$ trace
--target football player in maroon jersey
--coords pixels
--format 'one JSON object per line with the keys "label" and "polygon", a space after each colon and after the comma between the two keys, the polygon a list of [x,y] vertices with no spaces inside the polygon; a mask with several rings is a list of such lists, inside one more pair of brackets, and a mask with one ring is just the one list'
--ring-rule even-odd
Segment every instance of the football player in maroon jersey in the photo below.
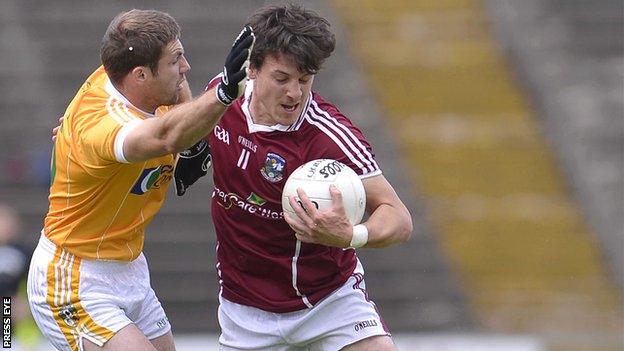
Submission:
{"label": "football player in maroon jersey", "polygon": [[[359,247],[378,248],[405,242],[413,231],[410,213],[380,170],[371,147],[363,134],[339,109],[312,90],[313,81],[323,62],[334,50],[335,40],[327,20],[313,12],[294,5],[264,7],[252,15],[248,22],[256,36],[245,93],[231,103],[211,134],[207,136],[212,152],[214,187],[212,198],[212,214],[217,236],[217,270],[221,286],[220,295],[219,321],[222,331],[219,341],[222,350],[286,350],[302,348],[314,350],[395,350],[389,332],[365,290],[364,272],[356,253]],[[286,178],[300,165],[317,158],[335,159],[351,167],[362,179],[366,192],[368,219],[352,227],[341,204],[341,194],[335,187],[331,188],[333,207],[324,211],[317,210],[303,192],[299,192],[302,206],[291,200],[291,205],[297,209],[296,216],[284,215],[281,206],[281,195]],[[208,89],[220,83],[223,74],[210,81]]]}

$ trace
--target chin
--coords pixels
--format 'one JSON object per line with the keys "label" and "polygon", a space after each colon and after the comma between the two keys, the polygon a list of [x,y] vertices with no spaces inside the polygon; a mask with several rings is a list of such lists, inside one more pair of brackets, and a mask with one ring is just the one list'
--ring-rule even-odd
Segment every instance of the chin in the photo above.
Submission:
{"label": "chin", "polygon": [[296,122],[298,116],[297,114],[297,117],[288,117],[282,118],[282,119],[279,123],[279,124],[288,126],[291,125]]}
{"label": "chin", "polygon": [[283,113],[279,115],[279,119],[278,123],[284,125],[290,125],[296,122],[302,111],[298,110],[291,113],[287,113],[285,114]]}

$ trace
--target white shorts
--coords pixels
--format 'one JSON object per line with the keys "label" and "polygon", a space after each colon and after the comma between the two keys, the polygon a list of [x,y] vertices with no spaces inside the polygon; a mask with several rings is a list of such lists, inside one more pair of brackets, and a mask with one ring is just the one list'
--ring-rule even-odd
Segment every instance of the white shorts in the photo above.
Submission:
{"label": "white shorts", "polygon": [[46,338],[59,350],[82,350],[82,340],[86,339],[102,347],[117,331],[133,322],[149,340],[163,335],[171,329],[163,309],[150,285],[149,273],[146,260],[143,254],[131,262],[98,261],[79,258],[63,250],[42,235],[32,257],[28,278],[28,299],[33,316],[39,328]]}
{"label": "white shorts", "polygon": [[369,337],[390,334],[376,308],[375,304],[369,300],[365,288],[362,265],[358,262],[356,269],[344,285],[316,304],[313,308],[287,313],[274,313],[232,302],[220,296],[220,303],[218,317],[222,332],[219,338],[220,350],[269,350],[273,351],[300,350],[339,350],[346,346]]}

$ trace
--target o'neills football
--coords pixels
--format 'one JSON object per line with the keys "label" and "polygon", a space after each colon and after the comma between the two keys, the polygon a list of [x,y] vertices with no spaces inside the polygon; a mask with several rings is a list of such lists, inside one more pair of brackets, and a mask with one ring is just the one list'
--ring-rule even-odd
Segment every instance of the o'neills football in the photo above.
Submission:
{"label": "o'neills football", "polygon": [[285,184],[282,195],[282,207],[284,212],[295,215],[287,196],[294,196],[297,201],[300,201],[297,192],[297,188],[303,189],[314,205],[319,209],[325,209],[331,207],[332,200],[329,189],[330,185],[334,184],[341,192],[344,207],[348,218],[353,226],[358,224],[362,219],[365,210],[366,198],[364,187],[360,178],[353,170],[344,164],[338,161],[330,159],[319,159],[308,162],[299,167],[290,175]]}

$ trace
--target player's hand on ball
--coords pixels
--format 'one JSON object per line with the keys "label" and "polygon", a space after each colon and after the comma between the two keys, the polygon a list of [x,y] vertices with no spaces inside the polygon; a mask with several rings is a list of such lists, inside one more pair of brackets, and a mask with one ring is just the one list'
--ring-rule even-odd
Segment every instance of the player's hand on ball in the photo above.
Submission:
{"label": "player's hand on ball", "polygon": [[284,215],[286,221],[295,232],[296,237],[303,242],[343,248],[349,247],[351,238],[353,233],[353,227],[349,220],[343,207],[342,196],[339,189],[333,185],[330,186],[330,193],[332,200],[332,206],[324,210],[318,210],[302,189],[297,189],[297,194],[301,202],[297,202],[294,196],[289,197],[290,206],[294,209],[296,216],[290,214],[285,212]]}

